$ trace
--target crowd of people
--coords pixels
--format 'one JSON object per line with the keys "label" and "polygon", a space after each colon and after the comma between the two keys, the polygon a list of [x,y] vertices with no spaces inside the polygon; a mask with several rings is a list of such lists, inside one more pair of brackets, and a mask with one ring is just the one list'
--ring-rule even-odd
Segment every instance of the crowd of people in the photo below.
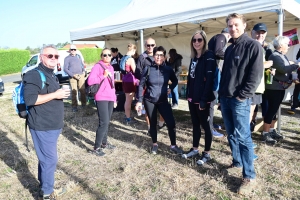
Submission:
{"label": "crowd of people", "polygon": [[[267,26],[262,23],[256,24],[252,29],[250,37],[245,31],[247,25],[244,16],[240,14],[234,13],[228,15],[226,19],[227,27],[208,41],[206,34],[203,30],[196,31],[190,38],[190,64],[188,70],[186,90],[186,97],[192,124],[192,147],[186,152],[176,145],[176,124],[172,109],[178,109],[178,79],[182,69],[182,55],[178,54],[176,49],[171,49],[167,52],[163,46],[157,46],[153,38],[148,38],[145,42],[146,51],[138,56],[136,44],[128,44],[128,51],[124,56],[118,52],[117,48],[104,48],[101,53],[101,59],[93,67],[87,80],[89,85],[102,83],[94,98],[99,119],[94,148],[91,153],[101,157],[105,155],[104,148],[111,149],[117,148],[108,141],[108,130],[113,110],[117,103],[114,72],[124,69],[124,76],[133,77],[131,81],[123,79],[122,88],[126,96],[124,107],[125,111],[124,123],[131,126],[134,122],[131,116],[131,106],[135,98],[135,108],[139,113],[144,107],[149,136],[152,140],[151,154],[158,154],[157,131],[163,127],[167,128],[170,141],[170,151],[185,158],[199,158],[196,163],[200,166],[211,160],[211,149],[213,136],[223,137],[214,127],[213,120],[215,106],[219,105],[224,122],[232,157],[232,162],[227,169],[227,173],[241,173],[243,178],[237,193],[248,194],[257,186],[254,161],[259,157],[253,153],[257,145],[253,143],[251,133],[255,127],[258,105],[262,106],[263,125],[262,140],[269,144],[274,144],[285,137],[275,130],[276,113],[285,95],[285,91],[292,83],[292,72],[298,70],[299,74],[299,64],[288,60],[286,56],[289,46],[289,38],[284,36],[277,36],[272,42],[274,49],[265,40],[267,33]],[[52,45],[44,47],[41,51],[41,62],[38,68],[46,74],[48,84],[46,88],[41,87],[41,81],[38,73],[34,70],[28,72],[24,78],[25,89],[24,94],[26,104],[29,108],[28,123],[33,140],[39,162],[38,178],[40,182],[39,199],[46,199],[53,196],[54,174],[57,162],[57,139],[63,127],[63,99],[70,95],[70,90],[61,88],[52,75],[53,70],[57,63],[58,57],[57,49]],[[65,70],[70,77],[72,96],[76,97],[79,88],[81,95],[81,104],[84,108],[86,102],[83,83],[84,79],[81,58],[76,55],[76,46],[71,44],[70,55],[65,60]],[[198,150],[202,131],[201,127],[204,131],[205,143],[202,153]],[[77,112],[77,99],[72,97],[72,111]],[[168,94],[172,94],[172,104],[168,102]],[[293,112],[296,108],[296,102],[292,107]],[[156,119],[159,112],[159,120]]]}

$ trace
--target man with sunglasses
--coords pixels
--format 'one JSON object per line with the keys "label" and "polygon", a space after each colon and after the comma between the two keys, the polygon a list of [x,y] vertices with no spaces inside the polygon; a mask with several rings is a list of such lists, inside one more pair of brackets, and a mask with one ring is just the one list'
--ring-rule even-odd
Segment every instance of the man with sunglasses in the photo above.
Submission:
{"label": "man with sunglasses", "polygon": [[64,71],[69,75],[69,79],[72,91],[72,111],[77,113],[78,109],[77,108],[78,104],[77,100],[78,90],[79,88],[80,93],[81,107],[85,107],[86,103],[85,84],[84,86],[85,78],[85,72],[83,62],[81,56],[76,53],[77,49],[75,45],[71,45],[70,48],[70,55],[65,58],[64,63]]}
{"label": "man with sunglasses", "polygon": [[57,144],[58,138],[64,125],[63,121],[64,119],[64,106],[63,99],[67,98],[70,94],[70,89],[61,89],[57,78],[53,73],[54,69],[57,65],[59,56],[56,47],[53,45],[47,45],[42,48],[40,55],[41,62],[38,66],[37,69],[45,75],[46,81],[42,82],[39,72],[36,70],[32,70],[26,73],[23,80],[24,84],[24,97],[25,103],[28,108],[27,122],[31,133],[34,146],[38,159],[38,179],[40,183],[40,190],[38,195],[38,199],[55,199],[54,184],[54,175],[58,161]]}
{"label": "man with sunglasses", "polygon": [[236,192],[243,195],[248,195],[254,190],[257,185],[256,180],[256,175],[253,160],[253,154],[254,154],[249,121],[250,121],[250,114],[251,99],[259,85],[260,82],[263,75],[263,51],[260,44],[251,38],[245,33],[246,25],[246,20],[244,16],[236,13],[232,13],[227,16],[226,21],[229,32],[232,38],[228,41],[232,44],[226,49],[224,57],[224,62],[221,75],[221,80],[219,86],[219,92],[222,114],[224,121],[226,131],[228,135],[228,140],[232,153],[232,162],[226,171],[230,174],[242,173],[243,176],[241,185]]}

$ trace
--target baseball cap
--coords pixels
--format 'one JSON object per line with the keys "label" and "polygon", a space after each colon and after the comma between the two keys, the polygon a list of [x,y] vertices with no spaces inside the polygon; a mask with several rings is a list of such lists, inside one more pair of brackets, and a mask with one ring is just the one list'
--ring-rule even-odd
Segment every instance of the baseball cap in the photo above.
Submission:
{"label": "baseball cap", "polygon": [[77,49],[75,45],[73,43],[71,46],[70,44],[70,49]]}
{"label": "baseball cap", "polygon": [[222,33],[229,33],[229,32],[228,28],[224,28],[221,32]]}
{"label": "baseball cap", "polygon": [[257,31],[263,31],[267,32],[267,26],[263,23],[259,23],[255,25],[252,30]]}

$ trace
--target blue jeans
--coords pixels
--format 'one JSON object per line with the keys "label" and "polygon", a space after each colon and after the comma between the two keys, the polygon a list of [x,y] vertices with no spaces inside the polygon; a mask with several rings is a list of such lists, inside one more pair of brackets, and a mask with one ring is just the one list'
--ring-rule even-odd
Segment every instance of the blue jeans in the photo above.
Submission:
{"label": "blue jeans", "polygon": [[179,105],[178,104],[179,95],[178,90],[178,84],[173,90],[171,90],[172,98],[172,102],[173,106],[175,104]]}
{"label": "blue jeans", "polygon": [[41,190],[43,190],[44,194],[50,194],[53,192],[54,182],[54,174],[56,169],[57,161],[58,163],[57,145],[57,141],[62,129],[45,131],[38,131],[31,129],[30,130],[34,146],[38,159],[38,179],[40,182]]}
{"label": "blue jeans", "polygon": [[220,99],[222,115],[224,120],[225,126],[226,131],[228,135],[228,141],[232,152],[233,162],[232,164],[237,167],[243,167],[243,178],[254,179],[256,176],[253,161],[253,146],[250,129],[250,123],[249,125],[251,99],[246,99],[242,101],[237,100],[235,97],[230,98],[228,97],[221,97]]}

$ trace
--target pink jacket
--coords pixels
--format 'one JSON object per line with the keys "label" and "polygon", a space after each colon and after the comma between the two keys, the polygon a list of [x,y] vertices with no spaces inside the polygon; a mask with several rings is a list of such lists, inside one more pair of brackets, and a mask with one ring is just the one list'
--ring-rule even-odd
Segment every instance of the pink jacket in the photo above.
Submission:
{"label": "pink jacket", "polygon": [[114,71],[113,67],[109,64],[108,67],[101,59],[100,61],[94,65],[89,75],[88,82],[89,85],[95,84],[99,83],[98,84],[104,79],[104,80],[101,86],[96,94],[94,98],[97,101],[112,101],[116,102],[116,99],[115,88],[111,88],[111,85],[109,79],[104,77],[104,69],[100,66],[99,62],[100,63],[105,67],[111,72],[111,77],[114,84]]}

